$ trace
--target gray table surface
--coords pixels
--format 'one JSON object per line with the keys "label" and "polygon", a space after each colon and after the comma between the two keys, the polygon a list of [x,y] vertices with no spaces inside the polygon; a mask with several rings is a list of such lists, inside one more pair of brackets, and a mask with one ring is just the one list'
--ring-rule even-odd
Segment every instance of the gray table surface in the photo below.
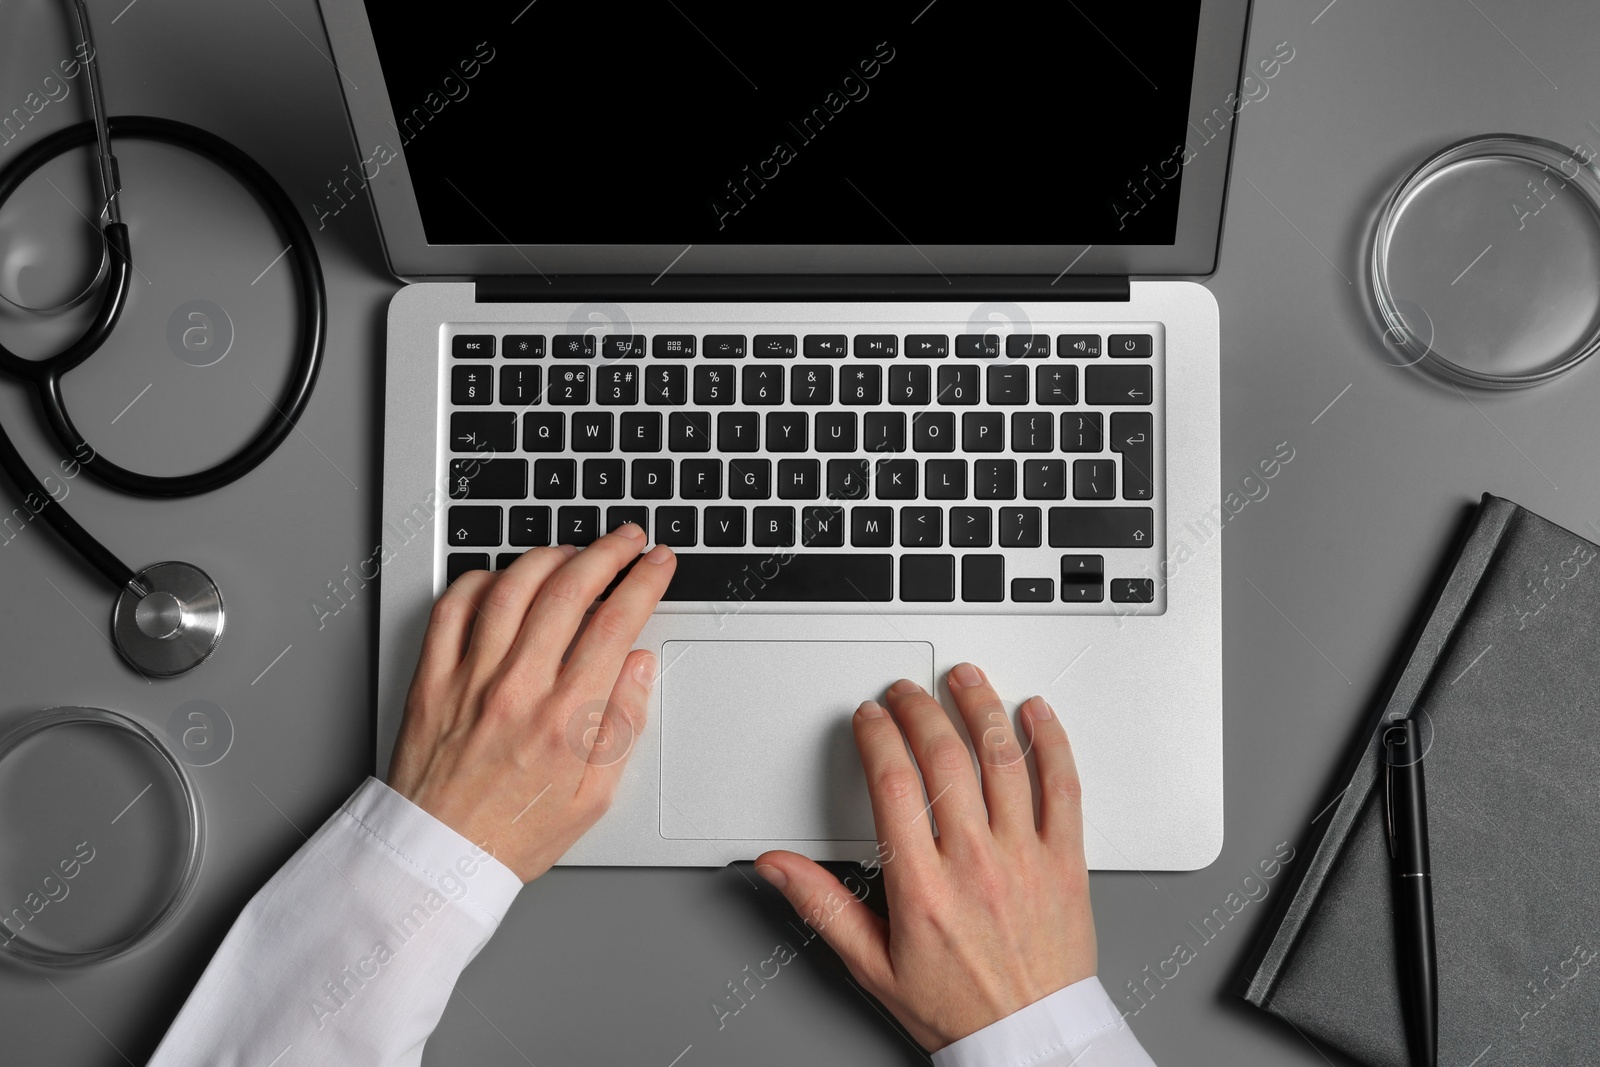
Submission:
{"label": "gray table surface", "polygon": [[[1515,5],[1508,0],[1265,0],[1257,5],[1247,54],[1252,63],[1286,40],[1295,56],[1242,113],[1219,269],[1209,283],[1222,308],[1223,484],[1232,489],[1282,441],[1295,458],[1224,530],[1227,845],[1210,869],[1186,874],[1099,873],[1093,880],[1104,984],[1131,1009],[1127,985],[1166,957],[1281,842],[1298,840],[1328,796],[1334,758],[1351,741],[1465,504],[1492,490],[1581,532],[1599,519],[1600,367],[1584,366],[1554,387],[1471,399],[1388,366],[1362,301],[1360,259],[1376,205],[1410,165],[1448,141],[1503,129],[1574,143],[1600,144],[1600,71],[1591,60],[1600,7],[1574,0]],[[106,641],[109,590],[38,526],[0,546],[0,721],[52,703],[109,706],[161,724],[181,702],[205,699],[224,708],[236,734],[226,758],[195,772],[212,825],[194,905],[155,945],[102,967],[47,976],[0,964],[0,1023],[7,1064],[109,1064],[147,1059],[242,904],[370,770],[375,589],[320,626],[310,602],[377,543],[386,278],[374,225],[364,203],[331,219],[316,236],[331,299],[327,366],[299,432],[245,481],[200,498],[171,502],[122,498],[79,477],[68,498],[76,515],[130,562],[192,559],[217,577],[232,613],[215,660],[183,679],[148,685],[123,667]],[[923,1059],[815,946],[720,1030],[709,1003],[741,969],[793,934],[773,898],[730,869],[557,869],[523,893],[497,936],[464,975],[424,1058],[428,1064],[915,1063]],[[121,152],[139,280],[115,341],[67,380],[67,394],[90,440],[124,464],[166,474],[195,468],[241,443],[287,375],[291,298],[279,240],[227,179],[173,151],[134,144]],[[92,0],[110,111],[178,117],[232,139],[274,173],[314,226],[313,205],[355,155],[334,70],[313,1]],[[1251,1065],[1344,1062],[1233,999],[1227,982],[1272,901],[1246,908],[1131,1020],[1157,1063]],[[70,50],[54,1],[17,0],[0,8],[0,112],[10,112]],[[85,235],[61,199],[89,204],[80,169],[63,163],[0,217],[0,246],[30,232],[67,247]],[[226,359],[202,370],[175,358],[165,333],[174,308],[198,298],[225,308],[236,336]],[[0,415],[37,469],[56,462],[20,389],[0,389]],[[0,155],[82,116],[81,79]],[[48,290],[49,264],[17,279],[14,245],[0,281]],[[44,348],[50,331],[3,320],[4,337]],[[1092,98],[1063,92],[1062,107],[1093,106]]]}

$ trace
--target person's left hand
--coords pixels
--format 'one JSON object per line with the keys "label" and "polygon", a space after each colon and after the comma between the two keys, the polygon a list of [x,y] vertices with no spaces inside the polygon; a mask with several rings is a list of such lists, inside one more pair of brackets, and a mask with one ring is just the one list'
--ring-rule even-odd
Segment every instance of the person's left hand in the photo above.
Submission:
{"label": "person's left hand", "polygon": [[[527,883],[544,873],[606,810],[636,737],[644,727],[657,661],[648,650],[630,650],[670,582],[677,564],[670,549],[659,545],[639,558],[646,539],[640,527],[629,523],[580,551],[570,546],[531,549],[503,572],[469,571],[449,587],[433,609],[390,770],[389,786],[494,856]],[[624,566],[638,562],[592,615],[576,643],[588,609]]]}

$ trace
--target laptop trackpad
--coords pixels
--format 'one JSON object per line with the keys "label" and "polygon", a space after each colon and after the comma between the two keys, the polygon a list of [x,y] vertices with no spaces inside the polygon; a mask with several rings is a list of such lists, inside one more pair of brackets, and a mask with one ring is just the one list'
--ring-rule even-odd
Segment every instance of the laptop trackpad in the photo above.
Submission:
{"label": "laptop trackpad", "polygon": [[851,715],[864,699],[880,699],[893,681],[905,676],[932,690],[933,648],[926,642],[669,641],[663,647],[661,734],[661,835],[669,839],[765,840],[873,840],[875,836],[864,778],[851,727]]}

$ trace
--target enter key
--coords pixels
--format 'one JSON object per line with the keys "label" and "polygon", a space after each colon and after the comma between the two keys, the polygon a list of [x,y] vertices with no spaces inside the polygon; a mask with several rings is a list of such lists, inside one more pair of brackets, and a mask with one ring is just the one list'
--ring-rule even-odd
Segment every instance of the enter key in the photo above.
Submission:
{"label": "enter key", "polygon": [[1118,412],[1112,414],[1110,440],[1112,451],[1122,454],[1123,482],[1122,498],[1130,500],[1151,500],[1153,496],[1153,415],[1147,412]]}

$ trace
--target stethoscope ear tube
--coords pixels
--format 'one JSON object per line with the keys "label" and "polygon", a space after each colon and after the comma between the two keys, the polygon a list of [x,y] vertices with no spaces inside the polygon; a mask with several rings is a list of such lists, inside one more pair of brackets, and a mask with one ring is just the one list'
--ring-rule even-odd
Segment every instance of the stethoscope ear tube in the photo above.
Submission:
{"label": "stethoscope ear tube", "polygon": [[[94,318],[77,340],[53,356],[43,359],[29,359],[19,356],[0,343],[0,369],[12,377],[31,382],[42,392],[53,378],[57,384],[60,377],[83,362],[103,345],[116,325],[126,305],[132,278],[131,245],[127,226],[120,222],[111,222],[102,227],[109,262],[104,291]],[[5,203],[15,186],[9,170],[0,180],[0,206]],[[24,160],[20,159],[12,166],[25,173],[34,167],[22,168]]]}
{"label": "stethoscope ear tube", "polygon": [[[326,330],[326,292],[311,234],[285,192],[261,166],[230,143],[202,129],[171,120],[142,116],[120,116],[109,119],[110,135],[165,142],[196,153],[234,175],[263,205],[289,250],[287,258],[293,263],[298,308],[298,363],[282,394],[273,401],[273,414],[254,437],[231,456],[206,469],[182,476],[154,476],[123,468],[90,447],[71,420],[61,393],[60,378],[103,345],[121,314],[131,283],[132,268],[126,227],[115,221],[102,228],[111,250],[111,267],[97,318],[78,341],[52,357],[36,360],[24,359],[0,345],[0,371],[33,383],[46,419],[65,452],[90,454],[83,467],[97,481],[129,494],[153,497],[195,496],[230,484],[263,462],[292,431],[309,400],[320,369]],[[51,134],[20,155],[0,175],[0,205],[29,174],[65,151],[95,143],[95,125],[86,121]]]}
{"label": "stethoscope ear tube", "polygon": [[[171,120],[140,116],[106,118],[97,106],[95,119],[53,133],[24,151],[0,173],[0,205],[40,166],[68,150],[99,141],[107,201],[104,232],[108,264],[99,308],[84,334],[62,351],[43,359],[26,359],[0,345],[0,372],[32,384],[52,434],[92,478],[125,493],[150,497],[199,495],[233,482],[263,462],[294,429],[309,400],[320,369],[326,334],[326,291],[310,232],[284,191],[266,171],[236,147],[204,130]],[[148,139],[177,145],[211,160],[244,184],[267,210],[288,246],[299,304],[297,365],[263,428],[237,452],[209,468],[182,476],[154,476],[127,470],[96,452],[73,424],[62,395],[60,379],[101,347],[119,320],[131,287],[132,263],[128,231],[115,210],[120,181],[108,146],[112,135]],[[112,629],[117,650],[142,673],[167,677],[187,671],[210,655],[224,627],[221,594],[205,572],[185,563],[163,563],[136,573],[73,519],[33,473],[0,426],[0,466],[19,491],[24,508],[44,521],[120,591]]]}

